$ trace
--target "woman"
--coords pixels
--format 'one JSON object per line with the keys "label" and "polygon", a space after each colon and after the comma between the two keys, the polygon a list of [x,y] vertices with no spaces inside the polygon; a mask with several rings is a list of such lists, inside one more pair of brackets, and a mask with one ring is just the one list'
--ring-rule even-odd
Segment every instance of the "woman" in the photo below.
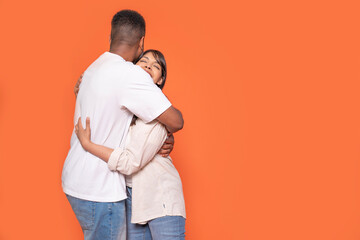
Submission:
{"label": "woman", "polygon": [[[129,240],[139,239],[167,240],[184,239],[186,214],[181,182],[179,174],[174,166],[170,157],[165,157],[157,154],[164,142],[167,136],[167,132],[164,126],[156,121],[145,124],[141,119],[134,118],[127,137],[125,148],[112,149],[91,142],[90,119],[86,119],[86,129],[82,127],[81,120],[75,127],[75,131],[84,149],[108,163],[109,169],[113,171],[118,171],[127,176],[126,180],[128,197],[126,201],[127,213],[127,232]],[[159,88],[163,89],[166,79],[166,64],[165,59],[162,53],[156,50],[147,50],[136,64],[145,70],[152,78],[154,82]]]}

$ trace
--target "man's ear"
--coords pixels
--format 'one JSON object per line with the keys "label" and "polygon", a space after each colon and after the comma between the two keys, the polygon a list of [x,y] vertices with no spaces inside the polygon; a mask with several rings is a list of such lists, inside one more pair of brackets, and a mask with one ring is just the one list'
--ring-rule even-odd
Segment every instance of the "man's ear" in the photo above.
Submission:
{"label": "man's ear", "polygon": [[145,51],[144,50],[144,40],[145,36],[143,36],[140,40],[139,45],[140,50],[141,48],[141,52]]}

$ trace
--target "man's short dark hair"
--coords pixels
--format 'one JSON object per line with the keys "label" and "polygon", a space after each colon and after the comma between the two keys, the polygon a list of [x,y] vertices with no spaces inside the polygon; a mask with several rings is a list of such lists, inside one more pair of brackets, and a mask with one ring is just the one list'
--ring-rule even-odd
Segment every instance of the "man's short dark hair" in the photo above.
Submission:
{"label": "man's short dark hair", "polygon": [[123,10],[116,13],[113,18],[111,24],[111,44],[120,44],[120,43],[132,45],[136,44],[145,34],[145,21],[143,17],[137,12],[132,10]]}

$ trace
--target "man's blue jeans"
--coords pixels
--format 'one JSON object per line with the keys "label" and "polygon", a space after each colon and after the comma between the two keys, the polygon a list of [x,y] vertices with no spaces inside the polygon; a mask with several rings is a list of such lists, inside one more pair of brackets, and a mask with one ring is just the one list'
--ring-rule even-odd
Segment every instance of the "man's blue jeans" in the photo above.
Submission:
{"label": "man's blue jeans", "polygon": [[125,200],[117,202],[96,202],[79,199],[68,195],[66,195],[75,214],[80,224],[83,231],[85,240],[126,240],[126,221],[125,204]]}
{"label": "man's blue jeans", "polygon": [[144,225],[131,223],[131,210],[132,192],[131,188],[127,187],[127,193],[128,197],[126,200],[127,224],[127,240],[185,240],[185,219],[181,216],[167,216],[156,218],[150,221]]}

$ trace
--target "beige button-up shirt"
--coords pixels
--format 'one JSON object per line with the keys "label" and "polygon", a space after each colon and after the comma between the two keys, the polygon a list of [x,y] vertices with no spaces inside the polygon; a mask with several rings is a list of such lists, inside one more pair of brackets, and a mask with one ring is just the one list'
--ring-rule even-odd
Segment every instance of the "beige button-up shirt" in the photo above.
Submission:
{"label": "beige button-up shirt", "polygon": [[155,120],[146,124],[141,119],[137,119],[135,125],[131,126],[127,138],[125,148],[116,148],[111,155],[108,162],[109,169],[113,171],[118,171],[126,175],[132,175],[132,215],[131,222],[143,224],[152,219],[164,216],[182,216],[186,219],[185,204],[183,194],[181,179],[170,157],[165,158],[157,154],[167,137],[167,132],[164,126]]}

